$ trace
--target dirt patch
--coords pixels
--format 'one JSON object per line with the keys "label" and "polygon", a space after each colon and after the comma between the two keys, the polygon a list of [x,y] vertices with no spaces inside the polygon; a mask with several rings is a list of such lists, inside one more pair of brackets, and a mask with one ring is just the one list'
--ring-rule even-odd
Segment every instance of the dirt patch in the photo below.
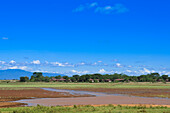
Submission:
{"label": "dirt patch", "polygon": [[27,104],[22,103],[10,102],[0,102],[0,108],[13,107],[19,107],[27,105]]}
{"label": "dirt patch", "polygon": [[17,103],[11,103],[8,101],[14,101],[24,99],[40,98],[59,98],[64,97],[62,98],[73,97],[87,97],[91,95],[73,95],[66,92],[58,92],[48,91],[38,88],[30,89],[24,88],[26,89],[16,90],[0,90],[0,107],[4,107],[7,106],[5,107],[14,106],[18,106],[21,104]]}
{"label": "dirt patch", "polygon": [[77,89],[72,89],[72,90],[87,91],[99,92],[103,92],[113,94],[124,94],[132,96],[148,97],[157,97],[170,98],[170,89],[134,89],[130,88],[128,89],[116,88],[112,89],[114,88],[80,88],[82,89],[75,88]]}
{"label": "dirt patch", "polygon": [[139,105],[170,105],[170,103],[169,99],[165,99],[149,98],[134,97],[124,96],[117,96],[112,95],[108,96],[104,96],[90,97],[85,97],[69,98],[54,98],[42,99],[38,99],[26,100],[22,102],[27,103],[35,106],[39,104],[39,105],[48,106],[63,106],[80,105],[105,105],[109,104],[120,105],[124,104],[126,105],[130,104]]}

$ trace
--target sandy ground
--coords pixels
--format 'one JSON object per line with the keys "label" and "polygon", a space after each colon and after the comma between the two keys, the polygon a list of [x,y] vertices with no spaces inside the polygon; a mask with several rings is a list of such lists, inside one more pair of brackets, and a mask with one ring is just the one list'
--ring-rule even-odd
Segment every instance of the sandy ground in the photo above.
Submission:
{"label": "sandy ground", "polygon": [[170,105],[170,101],[169,99],[165,99],[149,98],[134,97],[122,96],[101,96],[97,97],[84,97],[68,98],[54,98],[40,99],[24,100],[21,101],[24,103],[29,103],[29,105],[37,105],[37,104],[45,106],[62,106],[79,105],[89,105],[112,104],[136,104],[157,105]]}

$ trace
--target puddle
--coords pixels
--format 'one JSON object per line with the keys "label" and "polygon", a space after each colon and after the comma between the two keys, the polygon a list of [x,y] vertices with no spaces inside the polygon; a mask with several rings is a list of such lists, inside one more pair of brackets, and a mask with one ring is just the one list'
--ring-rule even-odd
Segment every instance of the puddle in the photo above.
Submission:
{"label": "puddle", "polygon": [[48,91],[62,92],[69,93],[73,95],[86,95],[99,96],[104,96],[109,95],[111,94],[97,92],[85,91],[80,91],[72,90],[60,89],[46,88],[40,88],[47,91]]}
{"label": "puddle", "polygon": [[97,92],[87,91],[80,91],[74,90],[60,89],[46,88],[41,88],[44,90],[50,91],[61,92],[65,92],[69,93],[73,95],[78,95],[76,94],[81,95],[85,95],[100,96],[110,96],[108,95],[112,96],[110,95],[119,96],[123,96],[134,97],[147,98],[162,99],[166,99],[170,100],[170,98],[166,98],[156,97],[147,97],[133,96],[125,94],[113,94],[101,92]]}

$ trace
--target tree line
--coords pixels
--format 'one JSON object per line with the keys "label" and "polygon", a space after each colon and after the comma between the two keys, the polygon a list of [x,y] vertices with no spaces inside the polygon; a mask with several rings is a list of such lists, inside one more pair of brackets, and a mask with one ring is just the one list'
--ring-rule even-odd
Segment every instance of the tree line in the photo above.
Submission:
{"label": "tree line", "polygon": [[146,75],[134,76],[129,76],[125,74],[117,74],[119,73],[111,74],[93,74],[78,75],[74,75],[70,77],[68,76],[59,76],[61,75],[55,76],[50,76],[52,77],[47,76],[43,76],[43,73],[39,72],[34,72],[30,79],[28,76],[22,77],[20,77],[20,82],[168,82],[170,81],[170,77],[167,75],[161,75],[158,73],[151,73]]}

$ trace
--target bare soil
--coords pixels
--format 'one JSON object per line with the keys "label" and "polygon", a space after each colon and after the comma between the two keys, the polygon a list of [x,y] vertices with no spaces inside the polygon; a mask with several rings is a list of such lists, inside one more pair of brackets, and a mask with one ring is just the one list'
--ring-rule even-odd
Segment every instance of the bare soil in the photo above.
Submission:
{"label": "bare soil", "polygon": [[[166,97],[170,98],[170,89],[122,89],[114,88],[116,89],[102,88],[91,88],[75,89],[71,89],[74,90],[85,91],[102,92],[116,94],[125,94],[130,96],[104,96],[94,97],[90,97],[90,95],[74,95],[64,92],[58,92],[48,91],[38,88],[30,89],[24,88],[26,89],[14,90],[1,90],[0,88],[0,107],[16,107],[25,105],[26,104],[10,102],[9,101],[21,100],[22,99],[32,99],[28,101],[27,100],[23,101],[26,103],[30,103],[34,105],[41,104],[39,105],[51,106],[55,106],[59,105],[62,106],[81,105],[103,105],[112,104],[116,105],[120,104],[127,105],[161,105],[170,106],[170,100],[168,99],[145,98],[140,98],[143,97]],[[129,97],[131,96],[142,96],[140,97]],[[68,98],[70,97],[77,97],[75,98]],[[38,99],[40,98],[47,98],[45,99]],[[35,99],[31,98],[37,98]]]}
{"label": "bare soil", "polygon": [[13,103],[9,101],[14,101],[24,99],[40,98],[58,98],[65,97],[63,98],[74,97],[87,97],[91,95],[74,95],[64,92],[58,92],[48,91],[38,88],[30,89],[24,88],[26,89],[16,90],[0,90],[0,107],[19,106],[24,104],[18,103]]}
{"label": "bare soil", "polygon": [[56,98],[40,99],[35,99],[22,101],[25,103],[28,103],[36,106],[37,104],[45,106],[63,106],[80,105],[101,105],[114,104],[118,105],[127,104],[125,105],[130,104],[131,106],[131,104],[135,105],[139,104],[144,105],[170,105],[170,101],[169,99],[165,99],[149,98],[134,97],[124,96],[100,96],[96,97],[85,97],[69,98]]}
{"label": "bare soil", "polygon": [[77,89],[73,89],[71,90],[86,91],[101,92],[103,92],[113,94],[123,94],[131,96],[135,96],[146,97],[157,97],[170,98],[170,89],[136,89],[138,88],[134,89],[130,88],[129,89],[117,88],[112,89],[114,88],[80,88],[82,89],[75,88]]}
{"label": "bare soil", "polygon": [[0,108],[13,107],[19,107],[27,105],[28,104],[14,102],[0,102]]}

